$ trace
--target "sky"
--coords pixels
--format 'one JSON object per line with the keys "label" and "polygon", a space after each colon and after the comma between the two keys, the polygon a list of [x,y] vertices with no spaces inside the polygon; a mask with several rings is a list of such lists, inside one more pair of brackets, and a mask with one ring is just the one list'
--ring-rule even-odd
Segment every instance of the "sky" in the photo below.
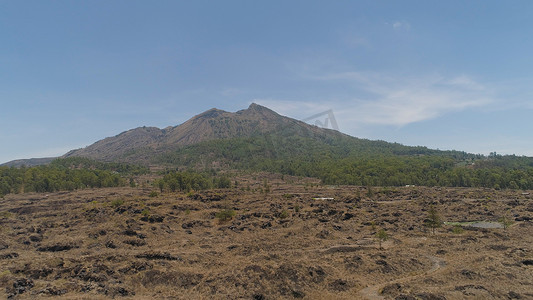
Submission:
{"label": "sky", "polygon": [[165,127],[179,125],[195,115],[214,107],[228,111],[238,111],[253,103],[264,105],[285,116],[300,119],[331,110],[341,132],[357,137],[446,150],[456,150],[483,154],[496,153],[533,156],[533,1],[295,1],[133,1],[8,1],[0,0],[0,163],[23,158],[58,156],[70,150],[87,146],[99,140],[139,126]]}

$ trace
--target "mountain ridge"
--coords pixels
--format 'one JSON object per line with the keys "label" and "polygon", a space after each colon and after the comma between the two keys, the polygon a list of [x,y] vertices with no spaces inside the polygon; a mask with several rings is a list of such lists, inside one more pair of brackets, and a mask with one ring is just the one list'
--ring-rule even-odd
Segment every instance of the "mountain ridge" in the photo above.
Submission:
{"label": "mountain ridge", "polygon": [[197,144],[206,141],[244,137],[249,137],[260,134],[266,134],[287,126],[295,126],[307,134],[321,132],[326,130],[288,117],[282,116],[270,109],[260,105],[252,103],[248,108],[234,112],[229,112],[215,108],[210,109],[191,118],[180,125],[167,127],[163,129],[143,126],[125,131],[115,136],[102,139],[86,147],[69,151],[62,158],[78,156],[107,161],[120,160],[130,162],[148,159],[147,154],[159,154],[186,146]]}

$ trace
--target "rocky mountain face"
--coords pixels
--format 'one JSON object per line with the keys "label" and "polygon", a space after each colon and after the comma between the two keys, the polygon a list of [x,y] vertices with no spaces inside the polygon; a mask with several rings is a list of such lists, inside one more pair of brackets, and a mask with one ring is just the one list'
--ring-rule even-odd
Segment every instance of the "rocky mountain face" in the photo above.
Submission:
{"label": "rocky mountain face", "polygon": [[333,134],[341,134],[336,132],[309,125],[303,122],[282,116],[267,108],[253,103],[247,109],[238,111],[234,113],[213,108],[190,119],[181,125],[161,129],[154,127],[140,127],[123,132],[116,136],[103,139],[87,147],[70,151],[62,157],[78,156],[107,161],[126,161],[131,162],[146,161],[154,155],[177,149],[181,147],[212,140],[245,137],[269,133],[289,127],[294,131],[307,136],[313,133],[327,131]]}

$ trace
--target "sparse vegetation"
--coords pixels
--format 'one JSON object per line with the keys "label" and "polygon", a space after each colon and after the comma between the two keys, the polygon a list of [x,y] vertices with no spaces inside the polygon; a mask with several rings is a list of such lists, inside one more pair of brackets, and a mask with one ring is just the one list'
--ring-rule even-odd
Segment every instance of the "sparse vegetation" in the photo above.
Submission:
{"label": "sparse vegetation", "polygon": [[376,237],[378,240],[379,244],[379,248],[382,249],[382,242],[387,241],[389,237],[388,233],[382,228],[376,233]]}
{"label": "sparse vegetation", "polygon": [[115,208],[119,207],[124,204],[124,200],[122,199],[116,199],[110,202],[110,206],[113,208]]}
{"label": "sparse vegetation", "polygon": [[505,216],[501,217],[498,220],[499,223],[502,224],[502,228],[503,226],[504,230],[506,230],[514,223],[511,219]]}
{"label": "sparse vegetation", "polygon": [[[270,196],[233,189],[215,189],[190,192],[178,192],[148,199],[149,189],[125,187],[38,194],[8,194],[2,204],[2,212],[13,214],[4,221],[0,230],[0,269],[11,271],[0,277],[0,298],[7,298],[14,293],[13,285],[26,285],[23,293],[14,297],[23,298],[57,296],[59,290],[64,298],[119,298],[126,294],[132,298],[179,298],[184,296],[196,298],[246,298],[262,297],[274,299],[293,297],[292,291],[285,291],[286,284],[306,282],[302,285],[291,285],[298,297],[363,299],[361,291],[380,282],[381,297],[395,299],[401,297],[444,297],[451,299],[466,297],[487,298],[488,292],[507,297],[510,290],[525,299],[530,288],[528,281],[515,278],[528,278],[530,261],[526,251],[532,242],[529,195],[507,190],[429,188],[421,187],[397,188],[384,194],[384,188],[374,188],[374,198],[353,199],[358,190],[363,197],[367,187],[319,187],[311,193],[305,193],[306,180],[314,186],[316,181],[305,178],[291,185],[281,182],[278,175],[259,173],[255,181],[245,176],[238,177],[242,186],[262,187],[266,177],[271,187]],[[469,220],[492,220],[494,211],[520,214],[518,224],[501,236],[502,229],[465,230],[459,234],[440,234],[437,240],[424,238],[421,221],[429,217],[429,203],[434,203],[435,212],[459,221],[448,225],[457,225]],[[417,275],[405,285],[386,284]],[[93,282],[99,282],[93,290],[81,289]],[[428,288],[428,279],[439,283]],[[243,290],[244,283],[251,287]],[[446,228],[451,232],[458,229]]]}
{"label": "sparse vegetation", "polygon": [[215,216],[220,222],[224,222],[232,219],[236,214],[236,212],[232,209],[225,209],[216,213]]}
{"label": "sparse vegetation", "polygon": [[428,213],[427,217],[424,222],[424,225],[430,228],[432,232],[432,234],[435,234],[436,229],[441,227],[443,222],[442,221],[437,211],[433,205],[431,205],[428,211]]}
{"label": "sparse vegetation", "polygon": [[454,225],[452,229],[452,233],[456,234],[460,234],[464,233],[464,228],[463,230],[462,226],[458,225]]}

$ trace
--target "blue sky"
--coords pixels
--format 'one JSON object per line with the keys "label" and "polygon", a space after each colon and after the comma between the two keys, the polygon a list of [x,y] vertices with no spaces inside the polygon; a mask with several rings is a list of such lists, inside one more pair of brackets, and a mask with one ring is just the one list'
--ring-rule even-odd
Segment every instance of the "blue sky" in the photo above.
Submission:
{"label": "blue sky", "polygon": [[229,111],[244,109],[253,102],[267,106],[284,115],[300,119],[332,108],[341,131],[357,137],[486,154],[493,152],[533,156],[533,1],[108,1],[0,1],[0,162],[22,158],[56,156],[132,128],[143,126],[164,127],[178,125],[194,115],[214,107]]}

